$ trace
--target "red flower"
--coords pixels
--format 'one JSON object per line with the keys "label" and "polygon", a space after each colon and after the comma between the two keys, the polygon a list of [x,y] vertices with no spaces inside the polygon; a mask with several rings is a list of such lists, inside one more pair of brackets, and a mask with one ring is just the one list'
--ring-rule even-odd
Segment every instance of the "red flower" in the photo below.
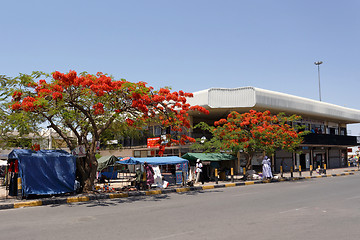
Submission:
{"label": "red flower", "polygon": [[18,93],[18,91],[14,91],[13,96],[12,94],[12,98],[16,101],[19,101],[20,100],[23,93],[19,91]]}
{"label": "red flower", "polygon": [[21,106],[19,102],[15,102],[12,106],[11,104],[11,109],[14,110],[18,110],[22,107]]}
{"label": "red flower", "polygon": [[29,148],[34,151],[39,151],[40,149],[40,145],[38,144],[34,144]]}
{"label": "red flower", "polygon": [[94,114],[96,115],[103,114],[104,112],[103,105],[102,103],[98,103],[94,105],[93,106],[94,111],[95,109]]}
{"label": "red flower", "polygon": [[55,100],[59,99],[62,100],[63,99],[63,95],[62,94],[58,92],[54,92],[52,95],[52,98]]}
{"label": "red flower", "polygon": [[134,122],[132,119],[126,119],[126,122],[129,126],[133,126]]}

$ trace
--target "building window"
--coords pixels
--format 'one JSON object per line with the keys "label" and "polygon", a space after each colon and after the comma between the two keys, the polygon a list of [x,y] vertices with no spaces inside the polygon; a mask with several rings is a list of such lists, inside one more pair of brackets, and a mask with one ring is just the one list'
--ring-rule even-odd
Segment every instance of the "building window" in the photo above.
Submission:
{"label": "building window", "polygon": [[321,134],[325,134],[325,130],[324,125],[312,124],[311,127],[311,131],[312,133]]}
{"label": "building window", "polygon": [[141,151],[137,150],[135,150],[134,153],[134,157],[141,157]]}
{"label": "building window", "polygon": [[347,128],[340,128],[340,135],[346,135],[346,131],[347,133],[346,129]]}

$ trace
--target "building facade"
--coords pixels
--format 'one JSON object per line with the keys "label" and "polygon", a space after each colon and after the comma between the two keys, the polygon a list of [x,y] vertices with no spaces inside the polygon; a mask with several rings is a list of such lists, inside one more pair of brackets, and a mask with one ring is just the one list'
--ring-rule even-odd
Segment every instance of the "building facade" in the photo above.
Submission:
{"label": "building facade", "polygon": [[[222,118],[226,118],[230,112],[235,111],[240,113],[247,112],[252,109],[258,111],[263,111],[268,110],[275,115],[283,111],[287,115],[297,114],[301,116],[302,120],[297,123],[305,126],[311,133],[305,136],[304,141],[300,146],[298,154],[282,151],[277,151],[272,160],[274,170],[278,172],[281,165],[284,171],[289,171],[292,167],[295,171],[301,167],[302,170],[309,169],[312,165],[314,168],[319,167],[335,168],[347,166],[347,148],[353,146],[359,145],[359,138],[355,136],[347,136],[347,124],[360,123],[360,110],[352,109],[328,103],[277,92],[262,89],[253,87],[242,87],[240,88],[213,88],[200,91],[194,93],[194,97],[190,98],[188,102],[192,105],[199,105],[209,110],[210,114],[206,115],[199,113],[193,113],[191,116],[191,122],[193,126],[200,122],[205,122],[211,125],[216,121]],[[190,134],[193,138],[202,138],[204,134],[201,130],[193,129]],[[255,156],[252,162],[254,166],[261,164],[261,154]],[[241,162],[236,167],[238,172],[241,171]]]}

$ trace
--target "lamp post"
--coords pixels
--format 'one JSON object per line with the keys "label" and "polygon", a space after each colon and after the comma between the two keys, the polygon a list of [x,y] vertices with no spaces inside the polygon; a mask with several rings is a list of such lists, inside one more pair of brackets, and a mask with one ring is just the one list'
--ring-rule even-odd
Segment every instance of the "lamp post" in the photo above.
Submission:
{"label": "lamp post", "polygon": [[321,94],[320,79],[320,64],[324,63],[322,61],[318,61],[313,63],[318,66],[318,76],[319,90],[319,98],[321,102]]}

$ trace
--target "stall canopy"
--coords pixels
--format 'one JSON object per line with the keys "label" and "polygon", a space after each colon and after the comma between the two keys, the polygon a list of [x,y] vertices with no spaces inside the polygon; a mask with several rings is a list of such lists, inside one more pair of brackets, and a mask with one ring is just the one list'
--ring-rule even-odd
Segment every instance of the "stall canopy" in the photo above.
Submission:
{"label": "stall canopy", "polygon": [[167,157],[159,157],[141,158],[137,158],[129,157],[131,158],[126,158],[123,160],[118,161],[117,163],[124,164],[128,164],[133,165],[138,164],[142,164],[145,162],[146,162],[151,165],[166,165],[175,164],[186,163],[189,161],[187,160],[179,157],[173,156],[169,156]]}
{"label": "stall canopy", "polygon": [[110,166],[114,166],[117,161],[119,161],[119,159],[113,155],[107,155],[109,156],[104,156],[98,159],[97,158],[98,164],[98,166],[97,171],[101,171],[106,168]]}
{"label": "stall canopy", "polygon": [[27,196],[33,194],[39,195],[60,194],[74,191],[76,164],[76,157],[62,150],[41,150],[36,152],[31,150],[19,149],[14,149],[8,156],[9,161],[16,159],[18,160],[19,175],[21,179],[23,195]]}
{"label": "stall canopy", "polygon": [[187,153],[181,157],[192,162],[194,162],[198,159],[205,161],[215,162],[222,161],[233,160],[237,159],[232,155],[223,153]]}

